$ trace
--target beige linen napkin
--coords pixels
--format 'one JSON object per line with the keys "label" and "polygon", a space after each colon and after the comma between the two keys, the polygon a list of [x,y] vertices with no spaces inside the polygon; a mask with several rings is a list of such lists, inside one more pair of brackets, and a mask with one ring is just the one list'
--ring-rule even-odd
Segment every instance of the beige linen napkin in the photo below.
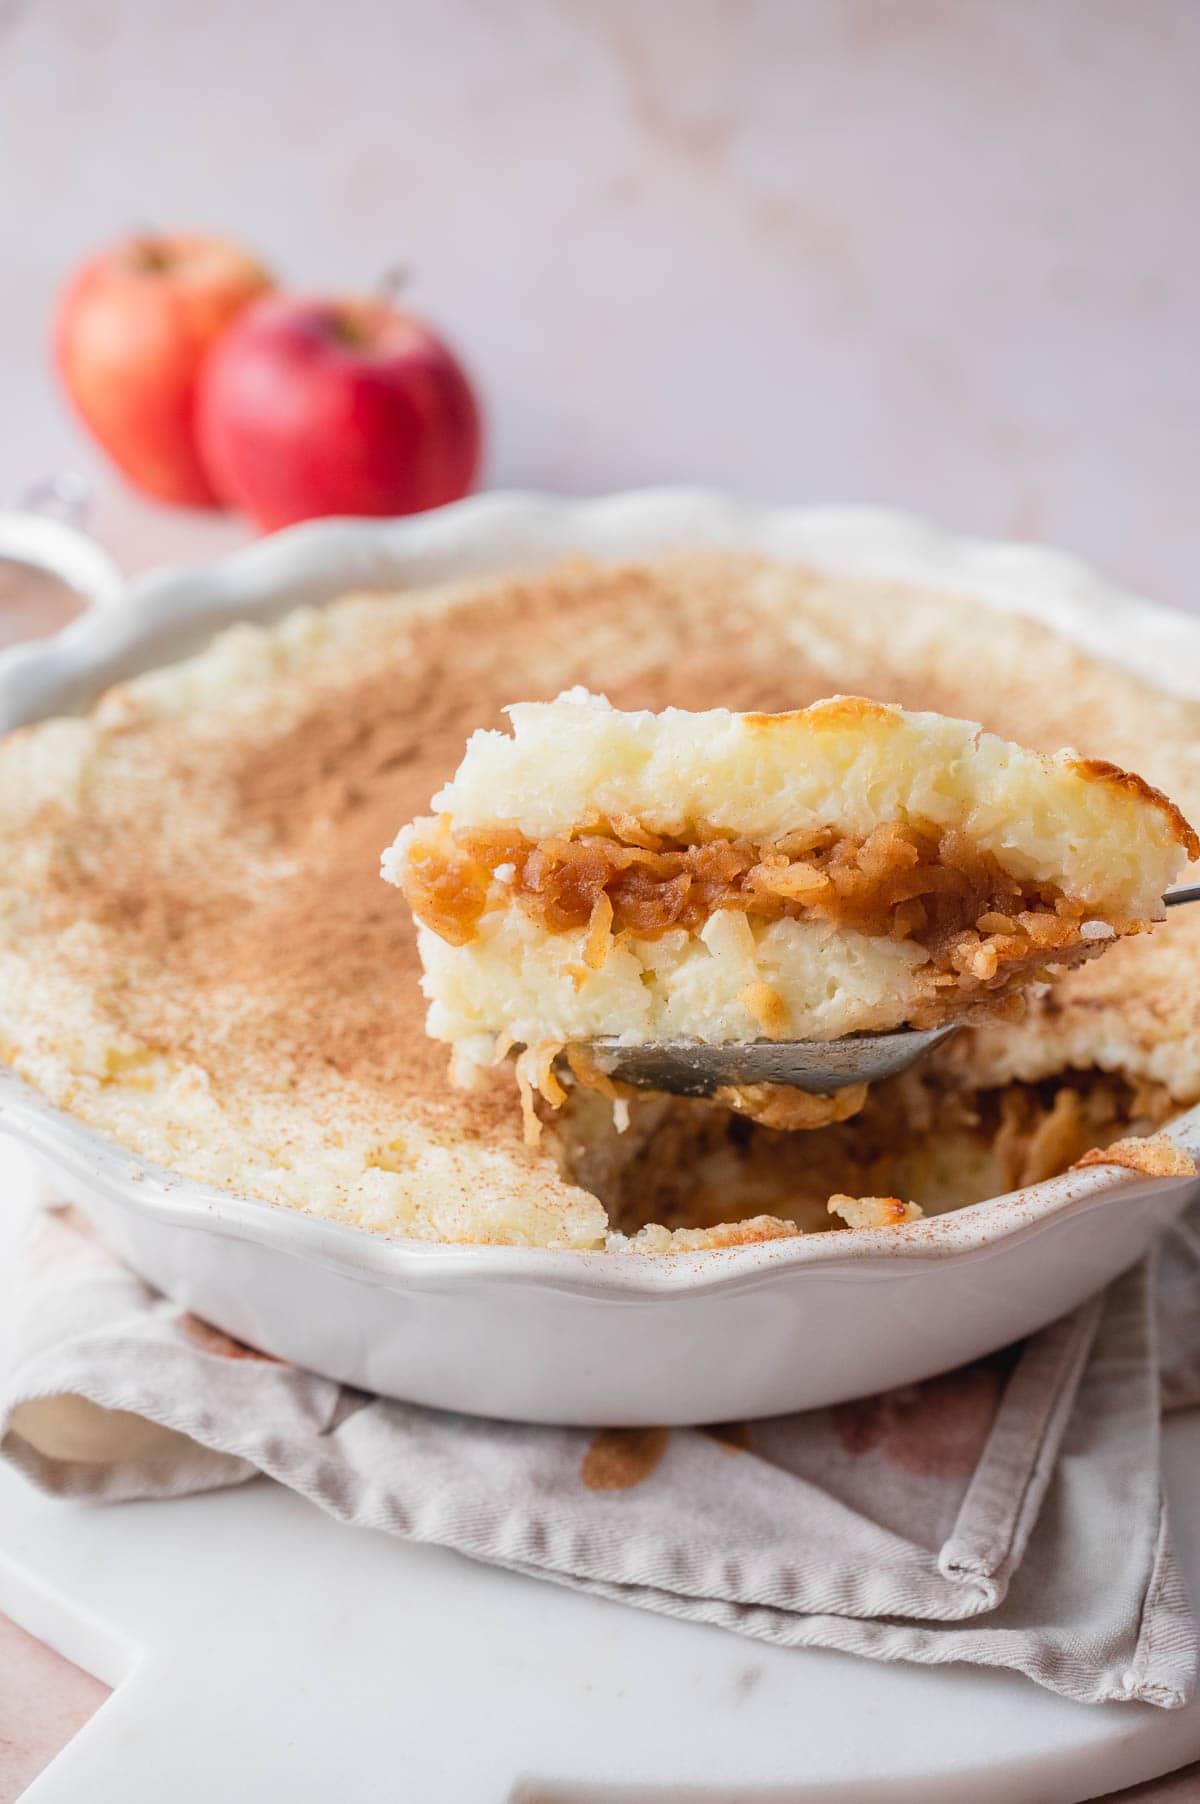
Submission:
{"label": "beige linen napkin", "polygon": [[0,1452],[48,1493],[99,1500],[180,1495],[268,1474],[336,1516],[645,1608],[724,1627],[780,1645],[830,1647],[878,1659],[975,1663],[1013,1669],[1073,1699],[1183,1704],[1196,1683],[1198,1631],[1170,1543],[1159,1473],[1159,1398],[1177,1408],[1200,1401],[1200,1224],[1182,1223],[1164,1238],[1155,1273],[1144,1263],[1096,1299],[1010,1353],[881,1397],[791,1417],[704,1429],[572,1430],[497,1423],[374,1398],[258,1355],[154,1293],[118,1264],[68,1209],[35,1215],[13,1263],[7,1349],[0,1356]]}

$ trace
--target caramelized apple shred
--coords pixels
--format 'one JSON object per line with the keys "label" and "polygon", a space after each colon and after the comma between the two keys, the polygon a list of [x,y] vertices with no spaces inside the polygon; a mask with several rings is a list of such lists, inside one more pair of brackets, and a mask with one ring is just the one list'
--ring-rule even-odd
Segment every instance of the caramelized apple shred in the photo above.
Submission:
{"label": "caramelized apple shred", "polygon": [[[407,861],[403,890],[417,918],[453,946],[470,942],[503,870],[512,900],[546,932],[587,928],[586,967],[599,969],[615,936],[652,940],[675,928],[697,933],[717,910],[738,910],[750,920],[804,919],[925,946],[935,969],[932,986],[995,990],[1020,968],[1085,956],[1105,942],[1084,942],[1079,931],[1087,906],[1050,886],[1024,885],[962,832],[909,823],[883,824],[862,840],[826,828],[802,831],[765,844],[699,827],[687,842],[668,841],[625,819],[533,843],[512,829],[451,834],[443,817],[439,834],[414,842]],[[1119,922],[1115,932],[1137,932],[1145,923]]]}

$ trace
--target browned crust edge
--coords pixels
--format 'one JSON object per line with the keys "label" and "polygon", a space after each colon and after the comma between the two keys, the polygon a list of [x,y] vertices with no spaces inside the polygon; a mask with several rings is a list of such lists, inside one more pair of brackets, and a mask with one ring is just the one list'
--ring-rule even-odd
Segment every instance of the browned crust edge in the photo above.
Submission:
{"label": "browned crust edge", "polygon": [[1125,791],[1158,809],[1166,819],[1174,837],[1186,850],[1190,860],[1200,859],[1200,837],[1178,807],[1161,791],[1136,774],[1105,760],[1084,759],[1073,761],[1069,767],[1085,779]]}
{"label": "browned crust edge", "polygon": [[1197,1175],[1197,1167],[1193,1158],[1163,1132],[1146,1137],[1132,1137],[1119,1140],[1106,1147],[1093,1149],[1085,1153],[1070,1169],[1078,1169],[1100,1165],[1116,1165],[1149,1177],[1185,1177]]}

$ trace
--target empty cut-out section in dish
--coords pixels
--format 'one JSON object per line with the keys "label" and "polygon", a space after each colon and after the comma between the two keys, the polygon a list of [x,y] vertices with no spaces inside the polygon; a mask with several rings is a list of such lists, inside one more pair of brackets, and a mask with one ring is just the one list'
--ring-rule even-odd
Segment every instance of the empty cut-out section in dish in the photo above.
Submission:
{"label": "empty cut-out section in dish", "polygon": [[830,1196],[895,1197],[935,1214],[1038,1182],[1064,1170],[1087,1151],[1126,1136],[1154,1133],[1175,1110],[1165,1089],[1096,1072],[1071,1071],[1041,1084],[1013,1084],[997,1090],[972,1091],[944,1085],[928,1072],[912,1071],[874,1087],[854,1117],[802,1132],[777,1131],[705,1101],[658,1096],[631,1100],[627,1130],[618,1132],[611,1104],[596,1092],[577,1088],[547,1132],[565,1175],[602,1199],[614,1230],[634,1235],[656,1223],[654,1251],[663,1230],[710,1230],[723,1223],[774,1218],[808,1232],[842,1228],[829,1209]]}

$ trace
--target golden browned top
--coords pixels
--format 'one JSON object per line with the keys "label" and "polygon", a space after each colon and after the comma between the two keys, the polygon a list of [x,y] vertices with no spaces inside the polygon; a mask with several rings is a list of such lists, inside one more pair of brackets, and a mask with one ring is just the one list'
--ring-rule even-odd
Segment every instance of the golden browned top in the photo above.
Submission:
{"label": "golden browned top", "polygon": [[791,709],[774,712],[752,711],[744,714],[744,724],[754,730],[765,732],[776,731],[799,723],[811,730],[856,726],[866,721],[884,724],[899,724],[901,716],[894,707],[857,695],[840,695],[823,699],[802,709]]}

